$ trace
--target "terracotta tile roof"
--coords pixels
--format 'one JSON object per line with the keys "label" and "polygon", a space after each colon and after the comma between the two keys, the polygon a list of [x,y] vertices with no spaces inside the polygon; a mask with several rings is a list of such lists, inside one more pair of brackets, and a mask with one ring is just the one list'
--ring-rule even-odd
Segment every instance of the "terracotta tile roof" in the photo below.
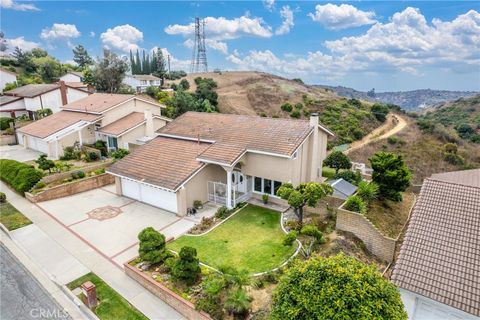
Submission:
{"label": "terracotta tile roof", "polygon": [[45,138],[76,123],[80,121],[87,121],[92,122],[97,120],[101,118],[101,116],[79,112],[64,111],[60,111],[44,118],[22,127],[18,131],[25,134],[41,138]]}
{"label": "terracotta tile roof", "polygon": [[126,131],[140,124],[145,121],[145,117],[143,113],[139,112],[133,112],[128,115],[117,120],[103,127],[98,130],[99,132],[115,136],[119,136]]}
{"label": "terracotta tile roof", "polygon": [[115,94],[94,93],[82,99],[75,101],[64,106],[62,108],[66,110],[73,110],[86,112],[97,113],[101,113],[108,109],[112,107],[128,100],[135,96],[131,95]]}
{"label": "terracotta tile roof", "polygon": [[245,148],[241,145],[231,144],[220,142],[218,142],[213,144],[197,157],[201,160],[205,160],[207,161],[225,163],[231,165],[246,152]]}
{"label": "terracotta tile roof", "polygon": [[151,184],[171,190],[175,190],[194,173],[198,170],[202,168],[205,164],[196,160],[197,155],[205,150],[211,144],[205,143],[199,143],[192,141],[161,137],[157,137],[146,144],[137,148],[129,155],[109,167],[108,172]]}
{"label": "terracotta tile roof", "polygon": [[308,121],[302,120],[278,119],[241,115],[204,113],[198,112],[187,112],[156,132],[160,134],[178,136],[194,139],[199,139],[219,143],[225,146],[229,146],[228,151],[217,146],[206,154],[208,157],[217,159],[218,162],[231,163],[232,158],[236,156],[242,150],[252,150],[290,156],[300,145],[312,130]]}
{"label": "terracotta tile roof", "polygon": [[65,82],[66,85],[73,88],[87,88],[88,86],[88,85],[82,82]]}
{"label": "terracotta tile roof", "polygon": [[31,98],[48,92],[59,88],[59,84],[29,84],[24,86],[23,86],[4,92],[4,94],[9,95]]}
{"label": "terracotta tile roof", "polygon": [[434,175],[424,181],[419,198],[415,206],[401,250],[392,275],[393,282],[402,288],[416,293],[474,315],[480,316],[480,187],[478,183],[480,176],[480,169]]}

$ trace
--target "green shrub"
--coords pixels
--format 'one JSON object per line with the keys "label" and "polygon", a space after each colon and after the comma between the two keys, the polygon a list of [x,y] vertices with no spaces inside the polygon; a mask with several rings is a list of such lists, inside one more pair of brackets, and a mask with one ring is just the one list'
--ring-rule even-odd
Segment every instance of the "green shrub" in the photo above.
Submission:
{"label": "green shrub", "polygon": [[36,112],[38,120],[39,119],[40,119],[48,116],[52,114],[53,113],[51,109],[49,108],[45,108],[40,110],[39,110]]}
{"label": "green shrub", "polygon": [[387,138],[387,142],[390,144],[392,144],[392,145],[397,143],[398,142],[398,138],[395,136],[391,136]]}
{"label": "green shrub", "polygon": [[230,210],[225,206],[221,206],[223,207],[218,208],[215,214],[215,217],[220,219],[224,219],[230,214]]}
{"label": "green shrub", "polygon": [[287,246],[291,246],[295,241],[298,235],[298,232],[294,230],[286,234],[283,239],[283,245]]}
{"label": "green shrub", "polygon": [[90,152],[86,153],[86,159],[84,159],[88,162],[93,162],[99,160],[99,156],[97,152],[91,151],[93,152]]}
{"label": "green shrub", "polygon": [[247,293],[244,289],[239,288],[230,290],[225,301],[224,306],[229,312],[235,315],[240,316],[244,316],[250,308],[251,303],[252,299]]}
{"label": "green shrub", "polygon": [[291,104],[287,102],[287,103],[282,104],[281,106],[281,110],[282,110],[286,112],[290,112],[294,109],[293,108]]}
{"label": "green shrub", "polygon": [[79,170],[79,171],[72,172],[71,176],[72,176],[73,179],[81,179],[85,177],[86,175],[84,171]]}
{"label": "green shrub", "polygon": [[104,174],[105,172],[105,168],[103,168],[95,170],[95,174],[100,175],[100,174]]}
{"label": "green shrub", "polygon": [[127,149],[119,148],[119,149],[111,153],[111,155],[115,160],[121,159],[128,155],[130,153]]}
{"label": "green shrub", "polygon": [[367,209],[363,199],[356,195],[355,195],[348,197],[347,200],[344,205],[345,209],[363,214],[365,214]]}
{"label": "green shrub", "polygon": [[97,140],[94,145],[95,148],[99,150],[100,150],[102,156],[104,157],[108,156],[107,144],[106,141],[101,140]]}
{"label": "green shrub", "polygon": [[0,203],[5,203],[6,201],[6,197],[5,193],[1,192],[0,193]]}
{"label": "green shrub", "polygon": [[453,165],[463,165],[465,162],[465,160],[461,155],[454,153],[445,152],[444,155],[444,160],[449,163]]}
{"label": "green shrub", "polygon": [[317,243],[321,243],[319,244],[325,243],[325,240],[322,233],[315,225],[310,224],[308,225],[303,226],[300,232],[301,234],[309,236],[314,237]]}
{"label": "green shrub", "polygon": [[262,197],[262,202],[265,204],[267,204],[269,200],[269,195],[267,194],[263,194]]}
{"label": "green shrub", "polygon": [[40,181],[36,183],[35,188],[36,189],[41,189],[46,187],[46,183],[42,181]]}
{"label": "green shrub", "polygon": [[60,157],[60,160],[66,161],[67,160],[75,160],[76,158],[75,151],[74,147],[65,147],[64,149],[63,156]]}
{"label": "green shrub", "polygon": [[199,209],[203,207],[203,205],[202,201],[198,200],[195,200],[193,203],[193,207],[197,209]]}
{"label": "green shrub", "polygon": [[448,143],[443,146],[445,151],[445,152],[450,153],[456,153],[458,152],[458,148],[456,144],[454,143]]}
{"label": "green shrub", "polygon": [[267,114],[264,112],[262,112],[258,115],[261,117],[267,117]]}
{"label": "green shrub", "polygon": [[290,113],[290,117],[298,119],[299,117],[300,119],[301,114],[299,110],[295,110]]}
{"label": "green shrub", "polygon": [[9,128],[10,128],[10,123],[14,122],[14,120],[13,118],[5,117],[0,117],[0,130],[5,130]]}
{"label": "green shrub", "polygon": [[43,176],[42,172],[36,169],[31,166],[14,160],[4,159],[0,159],[0,179],[17,191],[23,195],[26,192],[32,189],[35,185]]}
{"label": "green shrub", "polygon": [[356,171],[347,170],[345,171],[340,172],[336,174],[335,173],[334,179],[339,179],[341,178],[355,185],[358,185],[362,179],[360,172]]}
{"label": "green shrub", "polygon": [[179,259],[177,259],[175,264],[172,269],[171,272],[172,277],[176,280],[182,281],[189,285],[194,284],[197,280],[201,272],[199,261],[197,257],[197,253],[195,248],[185,246],[181,248],[179,255]]}
{"label": "green shrub", "polygon": [[379,193],[379,189],[378,185],[374,182],[369,183],[365,181],[361,181],[358,185],[358,188],[356,194],[364,200],[364,201],[369,202],[377,198],[377,197]]}
{"label": "green shrub", "polygon": [[305,117],[310,117],[311,113],[311,111],[307,109],[305,109],[304,108],[303,113]]}
{"label": "green shrub", "polygon": [[165,246],[165,236],[151,227],[147,227],[140,232],[138,236],[139,242],[139,256],[142,261],[145,261],[153,264],[158,263],[163,261],[167,258]]}
{"label": "green shrub", "polygon": [[303,108],[303,104],[301,103],[296,103],[295,106],[296,109],[302,109]]}

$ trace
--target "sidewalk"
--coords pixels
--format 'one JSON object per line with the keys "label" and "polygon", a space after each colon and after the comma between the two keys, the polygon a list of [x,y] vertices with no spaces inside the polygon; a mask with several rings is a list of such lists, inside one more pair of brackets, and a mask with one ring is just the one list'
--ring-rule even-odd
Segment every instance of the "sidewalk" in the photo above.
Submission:
{"label": "sidewalk", "polygon": [[[124,273],[120,268],[73,234],[67,231],[63,224],[43,212],[39,207],[12,191],[2,182],[0,182],[0,188],[7,196],[8,201],[33,222],[43,232],[66,250],[82,264],[103,279],[106,283],[120,294],[146,316],[153,320],[163,320],[184,319],[181,315],[172,308],[152,294],[139,284]],[[58,271],[53,270],[47,270],[48,266],[42,266],[48,272],[55,275]],[[50,249],[46,246],[43,251],[46,255]],[[74,206],[70,210],[75,211]]]}

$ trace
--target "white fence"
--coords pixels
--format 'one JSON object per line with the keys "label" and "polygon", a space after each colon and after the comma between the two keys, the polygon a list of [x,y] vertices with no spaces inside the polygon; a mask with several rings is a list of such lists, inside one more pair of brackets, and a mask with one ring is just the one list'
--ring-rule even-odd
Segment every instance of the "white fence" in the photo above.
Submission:
{"label": "white fence", "polygon": [[[232,200],[231,206],[235,207],[238,203],[247,201],[251,197],[252,191],[252,177],[247,177],[243,182],[232,185],[232,191],[231,202]],[[227,206],[227,184],[220,182],[207,181],[208,201]]]}

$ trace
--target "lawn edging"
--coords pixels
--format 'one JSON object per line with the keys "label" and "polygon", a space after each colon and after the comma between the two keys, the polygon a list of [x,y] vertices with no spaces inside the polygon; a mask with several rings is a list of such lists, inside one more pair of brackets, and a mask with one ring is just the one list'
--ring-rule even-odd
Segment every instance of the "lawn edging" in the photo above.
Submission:
{"label": "lawn edging", "polygon": [[219,226],[232,217],[243,209],[247,207],[248,204],[244,206],[240,208],[239,208],[228,216],[228,217],[224,219],[220,222],[208,230],[200,234],[192,234],[186,233],[181,236],[184,236],[197,237],[206,235],[207,234],[218,227]]}
{"label": "lawn edging", "polygon": [[213,320],[207,313],[195,309],[195,306],[192,302],[188,301],[169,289],[140,271],[134,266],[129,264],[138,258],[134,258],[124,263],[124,269],[126,274],[131,278],[136,281],[150,292],[173,308],[189,320]]}

